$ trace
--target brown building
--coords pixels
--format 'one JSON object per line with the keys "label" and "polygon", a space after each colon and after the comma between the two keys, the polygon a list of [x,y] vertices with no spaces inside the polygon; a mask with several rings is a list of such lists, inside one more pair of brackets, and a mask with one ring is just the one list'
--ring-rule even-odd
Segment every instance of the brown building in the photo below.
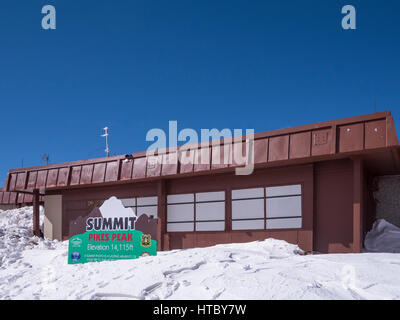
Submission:
{"label": "brown building", "polygon": [[65,240],[74,234],[74,223],[88,215],[96,206],[112,196],[116,196],[139,213],[144,212],[158,220],[157,238],[160,250],[206,246],[222,243],[243,242],[265,239],[271,237],[297,244],[305,251],[337,253],[361,252],[364,234],[370,229],[375,217],[375,207],[372,195],[373,188],[372,179],[379,175],[399,173],[400,169],[399,145],[390,111],[254,134],[254,155],[255,171],[250,175],[235,175],[235,168],[240,167],[241,163],[221,164],[218,160],[223,154],[215,156],[216,147],[224,142],[230,146],[228,153],[232,153],[232,141],[214,141],[210,147],[200,143],[197,150],[209,150],[209,164],[199,164],[194,161],[184,164],[179,162],[164,164],[160,160],[176,156],[176,148],[160,152],[154,157],[147,157],[145,152],[124,156],[118,156],[36,167],[9,170],[4,189],[0,194],[0,203],[7,204],[33,201],[35,210],[34,220],[35,232],[38,233],[37,210],[41,195],[44,199],[45,213],[44,233],[47,237]]}

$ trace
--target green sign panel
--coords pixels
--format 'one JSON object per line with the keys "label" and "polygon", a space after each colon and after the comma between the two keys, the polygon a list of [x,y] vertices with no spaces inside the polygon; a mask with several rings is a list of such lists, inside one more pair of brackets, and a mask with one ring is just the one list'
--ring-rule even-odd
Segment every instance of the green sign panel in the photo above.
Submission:
{"label": "green sign panel", "polygon": [[107,260],[132,259],[157,254],[157,240],[155,239],[157,235],[157,220],[152,217],[148,217],[147,213],[141,213],[138,217],[132,208],[124,206],[122,201],[115,197],[111,197],[100,206],[93,208],[86,217],[81,217],[71,222],[70,227],[76,229],[71,229],[74,235],[70,238],[69,243],[68,264],[74,264]]}
{"label": "green sign panel", "polygon": [[88,231],[82,234],[71,237],[69,241],[69,245],[68,264],[74,264],[107,260],[132,259],[138,258],[142,256],[155,255],[157,254],[157,241],[151,239],[151,237],[138,230],[118,230],[114,231]]}

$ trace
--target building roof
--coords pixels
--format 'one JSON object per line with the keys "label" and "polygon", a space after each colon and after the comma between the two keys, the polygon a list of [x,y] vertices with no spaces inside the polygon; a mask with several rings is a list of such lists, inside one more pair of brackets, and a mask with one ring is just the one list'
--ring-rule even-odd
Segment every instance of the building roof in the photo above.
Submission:
{"label": "building roof", "polygon": [[[392,116],[389,111],[376,113],[307,125],[259,133],[254,134],[254,158],[255,168],[278,166],[307,163],[358,156],[362,156],[376,173],[398,172],[400,168],[400,160],[399,145]],[[232,156],[234,140],[230,139],[213,140],[210,144],[200,143],[191,147],[196,150],[192,160],[185,164],[179,162],[163,164],[161,160],[176,157],[177,149],[182,151],[182,147],[159,150],[155,156],[146,156],[146,152],[141,152],[130,155],[129,159],[124,155],[25,168],[15,169],[10,170],[7,176],[4,189],[0,194],[0,203],[19,202],[32,197],[28,194],[16,193],[20,191],[30,191],[34,189],[64,189],[140,181],[227,172],[244,165],[240,163],[218,164],[219,157],[223,156],[223,151],[217,159],[215,151],[218,146],[224,144],[229,146],[229,155]],[[196,160],[200,157],[201,151],[208,150],[210,158],[209,164],[199,164]],[[239,138],[245,140],[246,136]]]}

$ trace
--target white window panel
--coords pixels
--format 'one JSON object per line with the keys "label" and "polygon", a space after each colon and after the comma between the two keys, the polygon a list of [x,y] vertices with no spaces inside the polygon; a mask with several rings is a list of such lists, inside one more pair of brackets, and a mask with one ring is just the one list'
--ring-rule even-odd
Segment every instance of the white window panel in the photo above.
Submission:
{"label": "white window panel", "polygon": [[143,214],[147,214],[148,217],[153,216],[153,218],[157,218],[157,206],[149,206],[147,207],[137,207],[137,215],[138,217]]}
{"label": "white window panel", "polygon": [[132,207],[136,206],[136,198],[128,198],[124,199],[120,199],[124,207]]}
{"label": "white window panel", "polygon": [[266,207],[267,213],[267,218],[274,217],[285,217],[300,216],[302,215],[301,206],[301,196],[293,196],[291,197],[269,198],[266,200],[267,208]]}
{"label": "white window panel", "polygon": [[253,198],[259,198],[264,197],[264,189],[262,188],[249,188],[251,189],[246,189],[232,190],[232,199],[236,199]]}
{"label": "white window panel", "polygon": [[223,191],[220,191],[216,192],[210,192],[196,193],[196,201],[217,201],[221,200],[221,201],[225,200],[225,192]]}
{"label": "white window panel", "polygon": [[196,231],[224,231],[225,229],[225,222],[223,221],[214,221],[212,222],[196,222]]}
{"label": "white window panel", "polygon": [[194,223],[192,222],[190,223],[167,223],[167,232],[190,232],[194,231]]}
{"label": "white window panel", "polygon": [[267,219],[267,229],[284,229],[301,228],[302,226],[302,218],[290,218],[288,219]]}
{"label": "white window panel", "polygon": [[232,230],[249,230],[264,229],[264,219],[258,219],[256,220],[246,220],[232,221]]}
{"label": "white window panel", "polygon": [[143,197],[137,198],[137,204],[138,206],[147,205],[157,205],[158,201],[156,196],[154,197]]}
{"label": "white window panel", "polygon": [[280,186],[272,187],[267,187],[266,190],[266,195],[267,197],[278,196],[295,195],[297,195],[301,194],[301,185],[299,184],[297,185]]}
{"label": "white window panel", "polygon": [[224,220],[225,218],[225,202],[212,202],[208,203],[196,203],[196,219],[197,221],[202,220]]}
{"label": "white window panel", "polygon": [[168,222],[187,221],[193,221],[194,219],[194,204],[175,204],[173,205],[168,205],[167,208],[167,220]]}
{"label": "white window panel", "polygon": [[171,195],[167,195],[167,203],[183,203],[194,202],[194,194],[190,193],[192,194],[183,194]]}
{"label": "white window panel", "polygon": [[249,200],[242,200],[232,201],[232,219],[237,219],[260,218],[264,218],[264,199],[253,199]]}

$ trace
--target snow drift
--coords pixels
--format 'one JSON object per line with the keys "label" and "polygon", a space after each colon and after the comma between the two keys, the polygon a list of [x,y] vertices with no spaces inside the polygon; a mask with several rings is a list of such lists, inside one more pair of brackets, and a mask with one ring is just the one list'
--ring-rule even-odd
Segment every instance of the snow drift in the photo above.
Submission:
{"label": "snow drift", "polygon": [[[0,210],[0,269],[8,266],[13,263],[20,262],[21,255],[24,250],[36,248],[45,248],[50,249],[56,247],[60,243],[57,241],[51,241],[34,236],[32,230],[32,207],[26,207],[24,208],[4,211]],[[43,223],[43,208],[41,208],[40,215],[40,222]]]}
{"label": "snow drift", "polygon": [[399,228],[383,219],[379,219],[374,222],[372,229],[366,235],[364,243],[365,250],[368,252],[381,252],[400,253],[400,228]]}
{"label": "snow drift", "polygon": [[241,244],[227,244],[210,247],[160,252],[154,257],[147,257],[131,260],[107,261],[75,265],[67,265],[67,255],[68,243],[40,239],[32,235],[32,208],[20,209],[0,212],[0,299],[232,299],[236,300],[255,299],[400,299],[400,278],[398,274],[400,266],[400,255],[388,253],[376,253],[329,255],[303,255],[301,249],[284,241],[272,239]]}

